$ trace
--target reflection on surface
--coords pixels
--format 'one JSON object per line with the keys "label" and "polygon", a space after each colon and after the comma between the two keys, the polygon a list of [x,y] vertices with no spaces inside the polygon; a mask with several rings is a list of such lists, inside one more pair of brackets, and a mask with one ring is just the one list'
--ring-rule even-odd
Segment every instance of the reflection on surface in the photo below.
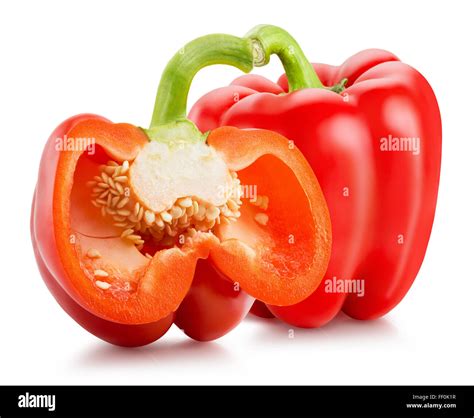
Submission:
{"label": "reflection on surface", "polygon": [[165,363],[171,365],[178,363],[184,367],[187,363],[192,364],[225,361],[230,361],[231,356],[227,349],[215,342],[201,343],[183,336],[184,340],[178,340],[166,341],[166,335],[163,339],[144,347],[132,348],[119,347],[98,341],[97,343],[90,346],[86,351],[82,352],[78,359],[79,366],[88,367],[102,367],[124,365],[130,364],[136,366],[150,365],[153,363]]}
{"label": "reflection on surface", "polygon": [[[162,339],[145,347],[135,348],[123,348],[114,346],[98,341],[88,347],[80,353],[75,366],[96,368],[104,368],[119,366],[131,366],[136,367],[146,366],[171,368],[175,366],[184,367],[202,368],[224,364],[228,366],[240,363],[233,360],[241,357],[239,351],[245,351],[257,354],[260,350],[263,354],[269,348],[275,349],[281,346],[286,350],[290,347],[300,350],[310,350],[327,349],[329,345],[335,348],[345,347],[349,351],[359,345],[367,345],[371,346],[375,343],[388,343],[392,340],[401,337],[397,328],[387,317],[371,321],[360,321],[352,319],[341,313],[325,327],[317,329],[303,329],[290,326],[276,319],[264,319],[251,315],[239,326],[246,328],[245,336],[241,339],[231,333],[227,336],[214,342],[202,343],[189,339],[183,335],[176,339],[177,335],[167,335]],[[233,345],[230,339],[236,338],[242,342],[237,346]],[[233,333],[242,332],[239,327]]]}
{"label": "reflection on surface", "polygon": [[397,327],[387,318],[381,318],[376,320],[364,321],[356,320],[349,317],[343,313],[339,313],[338,316],[325,326],[317,329],[309,329],[299,328],[286,324],[279,320],[275,319],[264,319],[252,315],[247,318],[247,321],[257,323],[263,328],[257,332],[254,338],[258,341],[271,343],[292,341],[296,340],[301,341],[318,343],[324,340],[332,339],[336,342],[344,341],[350,343],[366,339],[370,339],[374,341],[381,340],[388,340],[392,337],[397,337],[399,334]]}

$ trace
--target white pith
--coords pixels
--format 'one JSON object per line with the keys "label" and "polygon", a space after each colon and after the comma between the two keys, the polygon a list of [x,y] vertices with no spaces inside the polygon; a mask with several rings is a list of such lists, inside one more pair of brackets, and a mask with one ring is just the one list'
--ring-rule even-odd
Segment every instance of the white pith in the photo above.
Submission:
{"label": "white pith", "polygon": [[192,144],[182,143],[170,145],[153,141],[146,145],[130,167],[130,184],[134,193],[142,205],[156,213],[170,209],[179,198],[190,196],[194,196],[207,203],[214,206],[220,206],[226,203],[232,190],[232,177],[225,163],[212,148],[201,142]]}
{"label": "white pith", "polygon": [[141,249],[147,236],[164,245],[173,244],[176,236],[182,234],[186,238],[190,238],[198,231],[208,232],[222,222],[228,223],[240,217],[240,182],[235,172],[230,172],[225,163],[212,148],[203,143],[186,144],[169,146],[162,143],[151,142],[147,144],[131,165],[127,160],[120,164],[112,160],[100,167],[100,171],[89,184],[92,189],[92,204],[100,209],[103,216],[111,218],[114,225],[122,229],[121,238]]}

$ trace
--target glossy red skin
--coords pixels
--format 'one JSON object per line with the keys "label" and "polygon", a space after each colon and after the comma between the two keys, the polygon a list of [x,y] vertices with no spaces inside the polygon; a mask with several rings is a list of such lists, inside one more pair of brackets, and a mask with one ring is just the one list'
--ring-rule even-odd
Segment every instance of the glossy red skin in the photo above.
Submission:
{"label": "glossy red skin", "polygon": [[[63,137],[79,122],[92,118],[105,119],[96,115],[84,114],[69,119],[58,126],[51,136],[44,152],[37,188],[42,199],[36,199],[37,191],[33,202],[31,216],[31,234],[36,260],[41,274],[46,285],[61,307],[77,322],[84,328],[96,336],[112,344],[123,346],[141,346],[155,341],[165,334],[173,323],[175,317],[174,313],[154,323],[138,325],[119,324],[99,317],[85,309],[72,299],[63,285],[66,276],[60,262],[55,242],[52,217],[52,196],[59,154],[54,150],[54,139]],[[199,260],[192,287],[176,314],[176,322],[189,337],[202,341],[207,341],[221,337],[239,324],[246,315],[255,299],[240,290],[234,290],[234,284],[214,269],[208,260]]]}
{"label": "glossy red skin", "polygon": [[264,303],[258,300],[256,300],[252,306],[250,313],[261,318],[270,319],[275,317]]}
{"label": "glossy red skin", "polygon": [[40,172],[32,207],[31,220],[31,234],[35,255],[40,272],[46,285],[62,308],[80,325],[94,335],[110,343],[121,346],[141,346],[152,342],[164,335],[173,323],[173,313],[155,323],[135,325],[120,324],[103,319],[86,310],[73,300],[63,286],[66,275],[61,264],[55,242],[52,207],[54,183],[56,175],[59,153],[55,151],[54,144],[56,138],[61,138],[69,132],[78,122],[92,118],[105,119],[97,115],[83,114],[68,119],[58,126],[52,134],[44,151],[41,162]]}
{"label": "glossy red skin", "polygon": [[[294,141],[313,167],[327,200],[333,227],[333,243],[331,260],[325,278],[317,290],[304,301],[289,307],[268,307],[273,314],[290,324],[302,327],[319,327],[330,321],[340,310],[357,319],[374,319],[386,314],[402,300],[417,275],[425,254],[435,213],[441,161],[441,122],[437,101],[429,84],[415,69],[399,61],[392,53],[380,50],[367,50],[353,56],[340,67],[318,64],[313,65],[323,83],[331,87],[345,77],[349,80],[343,96],[324,89],[306,89],[286,94],[287,84],[285,76],[277,84],[256,75],[239,77],[232,85],[215,90],[202,97],[191,110],[190,117],[203,132],[225,124],[242,128],[260,128],[273,130]],[[379,139],[390,134],[394,137],[419,137],[421,146],[419,156],[406,152],[382,152]],[[345,279],[361,279],[365,281],[365,295],[326,292],[325,282],[333,277]],[[400,233],[404,238],[403,244],[398,243]],[[343,196],[346,186],[350,195]]]}
{"label": "glossy red skin", "polygon": [[176,313],[175,320],[176,325],[188,336],[199,341],[209,341],[217,339],[226,334],[240,323],[248,313],[255,299],[236,287],[228,278],[218,271],[208,259],[200,259],[197,264],[192,286]]}

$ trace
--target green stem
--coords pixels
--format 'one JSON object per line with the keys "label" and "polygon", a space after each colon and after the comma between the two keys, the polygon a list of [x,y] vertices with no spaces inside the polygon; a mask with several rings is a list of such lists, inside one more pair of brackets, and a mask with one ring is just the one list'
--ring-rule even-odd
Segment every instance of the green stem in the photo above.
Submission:
{"label": "green stem", "polygon": [[150,128],[186,119],[186,113],[187,99],[192,80],[198,71],[207,66],[215,64],[226,64],[236,67],[245,72],[251,71],[253,67],[253,46],[251,40],[222,34],[214,34],[195,39],[189,43],[173,57],[164,70],[157,93],[155,105]]}
{"label": "green stem", "polygon": [[257,66],[262,66],[268,63],[272,54],[276,54],[281,61],[288,79],[289,92],[305,88],[324,88],[312,66],[295,40],[289,33],[279,27],[268,25],[259,25],[251,30],[246,36],[253,41],[257,51],[260,49],[260,54],[257,53],[255,64]]}
{"label": "green stem", "polygon": [[[186,121],[187,101],[189,91],[193,78],[200,69],[213,64],[224,64],[234,66],[245,72],[249,72],[254,66],[262,66],[268,64],[271,54],[276,54],[282,63],[288,78],[289,92],[305,88],[324,88],[313,68],[294,39],[284,30],[275,26],[267,25],[260,25],[251,30],[244,38],[221,34],[208,35],[190,42],[173,57],[164,70],[157,93],[150,129],[172,124],[176,122]],[[189,121],[184,125],[190,125]]]}

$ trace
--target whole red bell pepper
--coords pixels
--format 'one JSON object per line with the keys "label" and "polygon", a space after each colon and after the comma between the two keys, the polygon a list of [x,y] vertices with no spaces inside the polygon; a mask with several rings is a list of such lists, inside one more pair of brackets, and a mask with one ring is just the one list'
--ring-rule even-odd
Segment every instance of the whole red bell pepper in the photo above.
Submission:
{"label": "whole red bell pepper", "polygon": [[[329,207],[333,229],[332,255],[325,279],[308,299],[289,307],[269,305],[270,312],[288,323],[302,327],[316,327],[326,324],[341,310],[356,319],[372,319],[386,314],[400,302],[414,281],[424,258],[434,218],[440,172],[441,150],[441,120],[436,98],[429,84],[421,74],[389,52],[373,49],[358,53],[339,66],[309,63],[296,42],[289,34],[276,27],[262,26],[254,29],[246,36],[253,41],[262,65],[267,62],[271,53],[278,54],[286,73],[276,84],[258,75],[241,76],[227,87],[217,89],[202,97],[193,107],[189,116],[203,132],[226,124],[241,128],[264,128],[280,133],[293,141],[302,151],[310,163],[320,182]],[[257,314],[268,316],[260,305]]]}
{"label": "whole red bell pepper", "polygon": [[31,234],[36,258],[45,283],[64,310],[86,329],[100,338],[118,345],[137,346],[152,342],[164,334],[174,321],[193,339],[208,340],[222,336],[241,321],[256,298],[272,304],[290,305],[304,299],[316,289],[325,272],[330,257],[331,233],[328,209],[316,177],[303,155],[278,133],[260,130],[245,131],[230,127],[216,129],[204,136],[186,117],[186,101],[192,78],[201,67],[216,63],[229,64],[248,72],[253,67],[253,41],[225,35],[211,35],[191,42],[171,60],[163,73],[150,128],[145,130],[126,123],[115,124],[100,116],[84,114],[66,120],[53,132],[44,149],[32,207]]}

